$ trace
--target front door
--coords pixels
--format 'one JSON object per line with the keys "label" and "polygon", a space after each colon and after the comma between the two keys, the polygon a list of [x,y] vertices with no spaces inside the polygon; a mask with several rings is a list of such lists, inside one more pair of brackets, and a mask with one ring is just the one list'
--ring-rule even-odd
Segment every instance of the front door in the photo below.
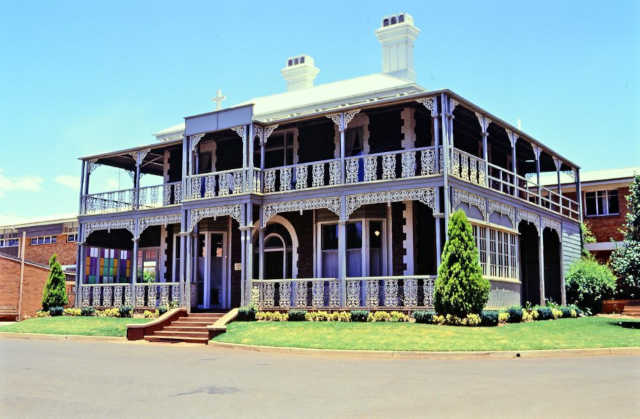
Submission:
{"label": "front door", "polygon": [[199,279],[201,277],[201,287],[198,287],[199,298],[198,299],[198,307],[204,309],[209,309],[214,308],[221,309],[225,309],[229,307],[229,293],[228,278],[226,270],[227,251],[226,250],[226,233],[220,232],[206,232],[201,234],[201,241],[203,242],[202,256],[198,262]]}

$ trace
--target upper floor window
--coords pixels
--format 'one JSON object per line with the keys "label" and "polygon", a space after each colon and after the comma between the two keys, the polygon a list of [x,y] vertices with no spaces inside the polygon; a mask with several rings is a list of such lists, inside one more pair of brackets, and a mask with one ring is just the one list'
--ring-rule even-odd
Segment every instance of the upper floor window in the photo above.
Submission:
{"label": "upper floor window", "polygon": [[19,242],[18,233],[9,233],[5,234],[0,234],[0,248],[7,247],[15,247],[19,246]]}
{"label": "upper floor window", "polygon": [[610,215],[619,214],[619,209],[618,190],[606,190],[604,191],[585,192],[586,210],[586,215],[591,216]]}
{"label": "upper floor window", "polygon": [[30,240],[30,244],[33,245],[56,244],[56,236],[53,236],[49,235],[47,236],[42,236],[32,237]]}
{"label": "upper floor window", "polygon": [[346,156],[357,156],[362,155],[364,150],[363,133],[363,126],[348,128],[345,133],[345,152]]}
{"label": "upper floor window", "polygon": [[274,134],[269,138],[265,147],[265,168],[279,167],[293,164],[294,137],[293,132],[286,132],[281,134]]}
{"label": "upper floor window", "polygon": [[77,242],[78,240],[78,233],[71,233],[67,234],[67,242]]}

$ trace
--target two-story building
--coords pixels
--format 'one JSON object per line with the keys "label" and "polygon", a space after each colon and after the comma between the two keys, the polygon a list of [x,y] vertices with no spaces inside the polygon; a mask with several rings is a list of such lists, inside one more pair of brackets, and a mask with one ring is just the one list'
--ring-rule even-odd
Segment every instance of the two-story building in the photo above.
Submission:
{"label": "two-story building", "polygon": [[[451,212],[462,208],[472,222],[484,274],[491,281],[490,306],[505,306],[527,302],[564,301],[563,272],[580,254],[580,202],[540,185],[540,173],[569,174],[579,188],[579,166],[532,137],[450,90],[427,90],[417,84],[413,62],[414,43],[419,33],[410,14],[386,16],[375,33],[382,46],[382,73],[317,85],[313,82],[319,71],[312,57],[304,54],[287,59],[281,72],[288,87],[283,93],[251,99],[239,105],[184,118],[183,123],[156,133],[157,141],[138,147],[83,157],[79,215],[78,304],[110,307],[129,303],[141,308],[174,302],[193,309],[227,309],[254,302],[264,309],[308,308],[327,309],[349,308],[412,309],[432,306],[433,289]],[[92,190],[91,176],[105,165],[131,174],[132,187],[113,191]],[[143,175],[148,186],[140,186]]]}

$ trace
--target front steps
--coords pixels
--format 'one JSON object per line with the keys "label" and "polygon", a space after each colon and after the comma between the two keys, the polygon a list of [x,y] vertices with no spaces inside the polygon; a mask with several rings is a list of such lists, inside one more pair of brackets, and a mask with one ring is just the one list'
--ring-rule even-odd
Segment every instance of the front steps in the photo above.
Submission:
{"label": "front steps", "polygon": [[633,302],[635,303],[630,303],[625,305],[622,314],[624,315],[636,317],[640,317],[640,303]]}
{"label": "front steps", "polygon": [[209,340],[209,332],[206,326],[211,325],[224,315],[224,313],[192,313],[177,318],[166,325],[161,329],[144,335],[145,340],[151,342],[177,343],[179,342],[207,344]]}

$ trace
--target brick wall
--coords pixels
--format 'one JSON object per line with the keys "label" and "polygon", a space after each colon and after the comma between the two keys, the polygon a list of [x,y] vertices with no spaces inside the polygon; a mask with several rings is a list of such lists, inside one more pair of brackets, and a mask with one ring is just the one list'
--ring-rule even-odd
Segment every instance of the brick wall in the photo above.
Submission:
{"label": "brick wall", "polygon": [[[25,263],[22,296],[21,319],[32,317],[41,307],[43,289],[49,274],[48,268],[27,263]],[[20,276],[20,262],[17,260],[0,256],[0,306],[10,306],[18,308]],[[74,306],[75,301],[75,295],[72,290],[76,283],[71,282],[67,282],[67,294],[69,301],[68,307]]]}
{"label": "brick wall", "polygon": [[607,242],[611,240],[619,241],[623,240],[623,234],[618,231],[624,224],[626,215],[628,210],[627,207],[626,197],[629,193],[629,187],[618,189],[618,200],[620,209],[620,213],[617,215],[605,216],[593,216],[589,217],[585,215],[584,220],[590,227],[598,242]]}
{"label": "brick wall", "polygon": [[48,264],[50,258],[54,253],[58,255],[58,260],[61,265],[76,265],[77,243],[73,242],[67,242],[67,234],[61,234],[56,236],[56,244],[51,244],[31,245],[29,236],[27,238],[25,248],[25,258],[26,260],[41,264]]}

